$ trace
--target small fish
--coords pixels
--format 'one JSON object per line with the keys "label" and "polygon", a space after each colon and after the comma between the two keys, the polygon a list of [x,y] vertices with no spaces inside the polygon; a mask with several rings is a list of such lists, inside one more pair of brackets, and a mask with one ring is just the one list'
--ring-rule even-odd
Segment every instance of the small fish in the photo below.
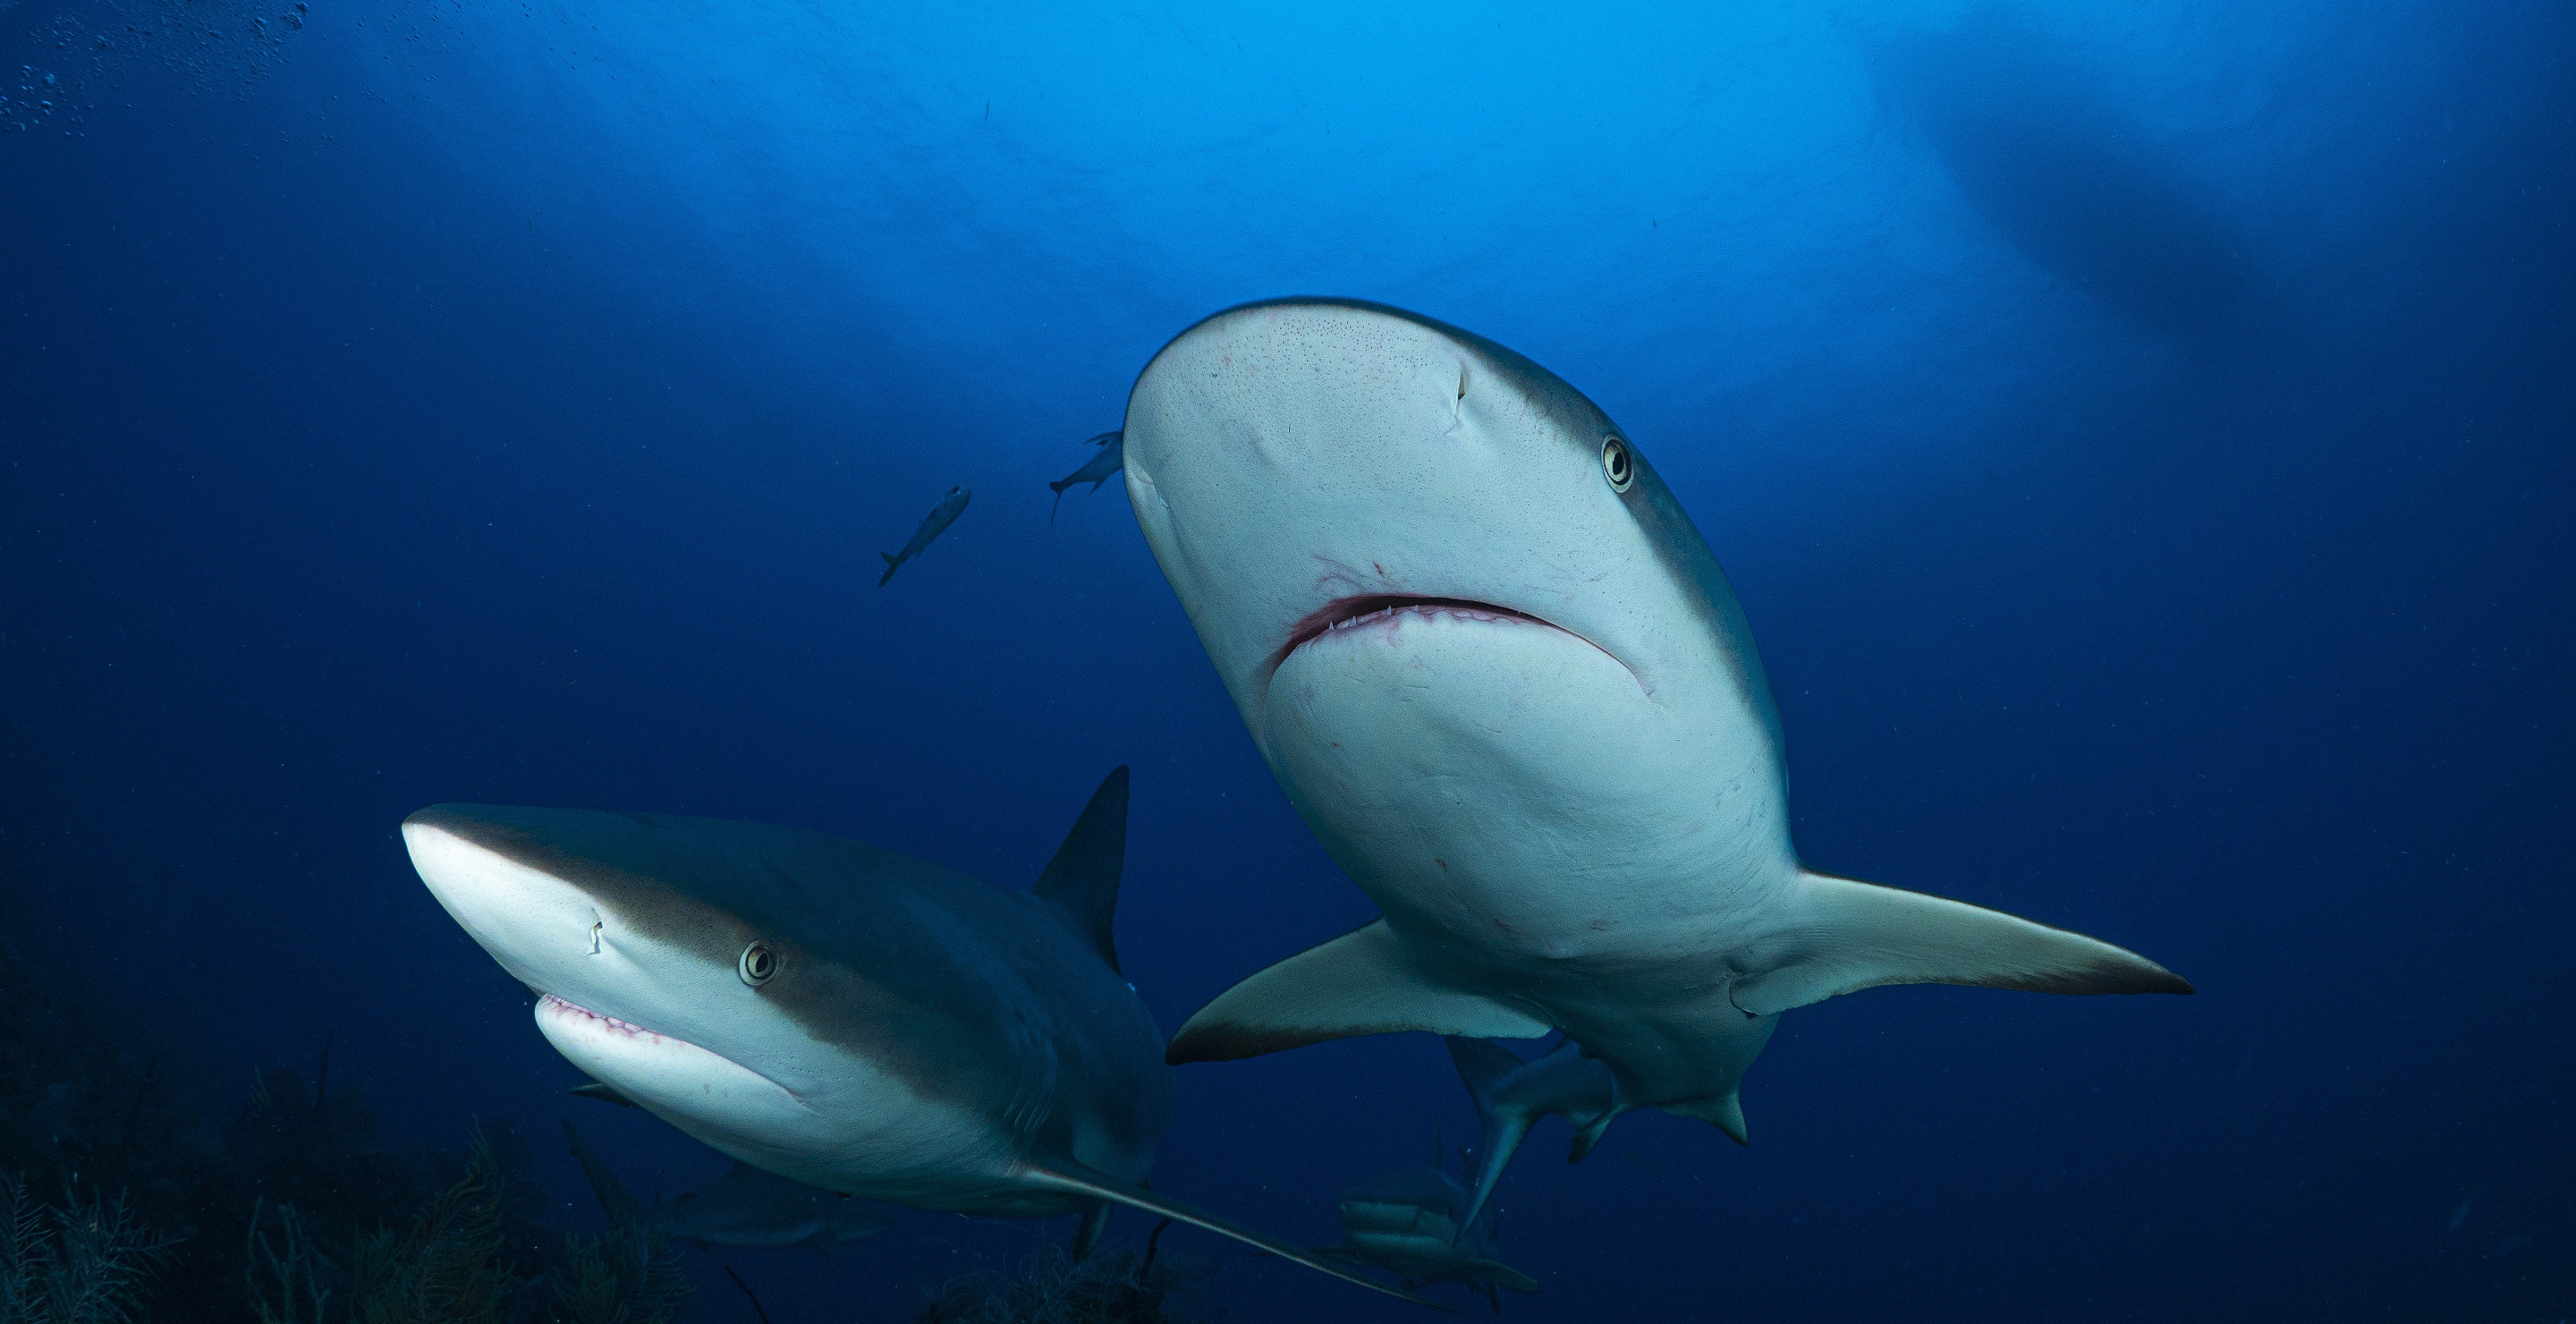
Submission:
{"label": "small fish", "polygon": [[1123,431],[1111,431],[1089,439],[1088,444],[1100,448],[1099,452],[1066,478],[1048,484],[1057,498],[1050,512],[1050,525],[1054,521],[1056,510],[1060,508],[1061,496],[1066,489],[1078,483],[1089,481],[1095,493],[1100,485],[1123,468]]}
{"label": "small fish", "polygon": [[2447,1222],[2446,1231],[2453,1234],[2458,1233],[2466,1222],[2480,1193],[2473,1191],[2461,1201],[2451,1214]]}
{"label": "small fish", "polygon": [[2514,1233],[2504,1237],[2490,1250],[2485,1254],[2485,1258],[2499,1258],[2515,1253],[2531,1244],[2530,1238],[2526,1234]]}
{"label": "small fish", "polygon": [[955,522],[971,499],[971,491],[961,484],[952,488],[926,517],[899,553],[881,553],[888,565],[878,584],[882,589],[902,564],[920,553]]}

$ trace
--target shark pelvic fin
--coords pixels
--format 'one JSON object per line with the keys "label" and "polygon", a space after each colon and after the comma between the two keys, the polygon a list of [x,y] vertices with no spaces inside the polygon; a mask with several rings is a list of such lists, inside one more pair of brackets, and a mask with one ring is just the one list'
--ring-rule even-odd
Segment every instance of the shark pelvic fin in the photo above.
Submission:
{"label": "shark pelvic fin", "polygon": [[2192,993],[2192,985],[2156,963],[2111,944],[1981,907],[1868,883],[1806,872],[1793,919],[1757,947],[1752,966],[1738,974],[1728,996],[1747,1017],[1767,1016],[1843,993],[1889,984],[1940,983],[2073,994]]}
{"label": "shark pelvic fin", "polygon": [[1749,1137],[1738,1091],[1732,1089],[1717,1098],[1659,1105],[1662,1111],[1706,1121],[1740,1145],[1749,1145]]}
{"label": "shark pelvic fin", "polygon": [[1599,1142],[1612,1122],[1625,1110],[1615,1105],[1579,1127],[1569,1147],[1567,1164],[1580,1162]]}
{"label": "shark pelvic fin", "polygon": [[597,1100],[629,1108],[639,1108],[637,1104],[606,1084],[594,1081],[568,1090],[568,1094]]}
{"label": "shark pelvic fin", "polygon": [[1173,1037],[1165,1056],[1171,1064],[1239,1059],[1340,1038],[1405,1031],[1481,1037],[1534,1038],[1552,1028],[1524,1011],[1434,981],[1408,960],[1401,941],[1381,919],[1268,967],[1241,981],[1192,1016]]}
{"label": "shark pelvic fin", "polygon": [[1471,1262],[1469,1269],[1471,1276],[1488,1284],[1496,1284],[1519,1293],[1536,1294],[1542,1290],[1540,1284],[1521,1272],[1497,1261],[1479,1258]]}
{"label": "shark pelvic fin", "polygon": [[1119,765],[1107,775],[1031,889],[1078,936],[1089,942],[1114,970],[1119,969],[1113,936],[1113,919],[1123,864],[1130,777],[1128,766]]}
{"label": "shark pelvic fin", "polygon": [[1337,1266],[1309,1252],[1229,1220],[1107,1176],[1072,1160],[1052,1160],[1023,1167],[1023,1175],[1040,1185],[1063,1193],[1123,1204],[1237,1240],[1255,1248],[1368,1289],[1447,1313],[1457,1313],[1446,1307],[1398,1291]]}

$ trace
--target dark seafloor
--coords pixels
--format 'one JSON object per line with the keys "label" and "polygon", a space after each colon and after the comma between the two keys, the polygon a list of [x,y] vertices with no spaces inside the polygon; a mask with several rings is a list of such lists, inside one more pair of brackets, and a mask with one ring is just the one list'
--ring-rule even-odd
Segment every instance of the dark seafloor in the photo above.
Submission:
{"label": "dark seafloor", "polygon": [[[2576,640],[2575,17],[2564,4],[1088,8],[208,0],[0,0],[0,942],[0,1162],[35,1204],[125,1199],[134,1242],[172,1236],[134,1297],[154,1320],[237,1320],[289,1202],[348,1272],[504,1274],[521,1318],[575,1318],[583,1255],[637,1236],[567,1150],[565,1118],[639,1201],[703,1184],[725,1161],[649,1118],[574,1099],[518,988],[435,906],[393,835],[404,813],[443,799],[653,809],[836,830],[1020,887],[1113,763],[1137,770],[1118,950],[1166,1030],[1236,978],[1370,914],[1282,800],[1112,486],[1046,507],[1161,341],[1221,305],[1301,291],[1392,301],[1494,337],[1561,373],[1629,427],[1692,512],[1742,594],[1783,712],[1802,852],[1818,867],[1998,906],[2148,951],[2199,985],[2195,999],[2058,999],[1947,988],[1879,989],[1794,1013],[1746,1082],[1750,1149],[1692,1121],[1634,1114],[1573,1168],[1545,1127],[1502,1185],[1501,1254],[1546,1289],[1503,1304],[1517,1320],[2563,1320],[2576,1310],[2576,1142],[2570,1139]],[[1392,1036],[1184,1070],[1156,1186],[1313,1245],[1333,1241],[1335,1191],[1469,1138],[1467,1101],[1437,1043]],[[771,1320],[909,1320],[974,1271],[1006,1275],[1063,1228],[911,1214],[835,1262],[803,1251],[675,1251],[688,1320]],[[1171,1318],[1403,1320],[1408,1308],[1177,1232]],[[957,482],[974,508],[881,592],[878,561]],[[469,1318],[425,1288],[386,1319]]]}

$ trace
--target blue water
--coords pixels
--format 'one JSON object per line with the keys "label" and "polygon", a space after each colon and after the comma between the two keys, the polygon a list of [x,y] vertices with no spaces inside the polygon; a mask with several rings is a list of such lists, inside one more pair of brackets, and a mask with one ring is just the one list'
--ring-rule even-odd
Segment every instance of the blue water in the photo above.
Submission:
{"label": "blue water", "polygon": [[[1375,298],[1475,330],[1547,364],[1621,420],[1694,515],[1743,598],[1782,710],[1801,853],[1817,867],[1995,906],[2134,947],[2192,979],[2197,998],[2069,999],[1952,988],[1880,989],[1795,1012],[1746,1081],[1749,1149],[1698,1122],[1634,1113],[1579,1167],[1543,1127],[1502,1186],[1502,1256],[1546,1288],[1503,1305],[1518,1320],[2560,1320],[2576,1307],[2574,978],[2576,653],[2576,18],[2560,3],[1140,8],[314,0],[17,0],[0,28],[0,937],[221,1119],[258,1063],[309,1067],[325,1038],[394,1143],[454,1147],[472,1115],[515,1120],[567,1225],[598,1218],[553,1131],[569,1115],[639,1192],[686,1190],[725,1162],[650,1118],[562,1097],[578,1079],[530,1027],[524,993],[436,907],[394,836],[406,812],[447,800],[659,810],[791,823],[867,839],[1015,887],[1033,878],[1103,771],[1136,768],[1118,951],[1166,1030],[1240,976],[1371,916],[1270,779],[1113,485],[1047,506],[1161,342],[1219,306],[1291,292]],[[1472,1114],[1437,1043],[1396,1035],[1184,1070],[1156,1187],[1306,1243],[1332,1242],[1337,1189],[1471,1139]],[[688,1252],[688,1321],[750,1320],[730,1263],[778,1320],[907,1319],[939,1281],[1066,1229],[917,1214],[837,1265],[796,1252]],[[1230,1256],[1200,1306],[1234,1321],[1427,1318],[1276,1260]],[[878,562],[953,483],[977,493],[963,520],[880,591]]]}

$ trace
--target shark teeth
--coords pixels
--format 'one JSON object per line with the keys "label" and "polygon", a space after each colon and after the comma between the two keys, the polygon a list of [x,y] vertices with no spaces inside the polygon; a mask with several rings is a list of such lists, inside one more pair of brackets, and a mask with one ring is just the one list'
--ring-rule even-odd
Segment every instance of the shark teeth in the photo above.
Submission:
{"label": "shark teeth", "polygon": [[1514,622],[1544,625],[1548,623],[1525,613],[1488,603],[1462,599],[1389,595],[1368,595],[1337,600],[1305,616],[1289,631],[1289,636],[1272,660],[1272,670],[1290,653],[1312,641],[1331,634],[1390,622],[1402,616],[1488,622]]}
{"label": "shark teeth", "polygon": [[1446,617],[1465,620],[1526,622],[1528,618],[1515,613],[1460,604],[1429,602],[1391,605],[1335,621],[1328,630],[1347,630],[1390,619],[1400,614],[1429,618]]}
{"label": "shark teeth", "polygon": [[633,1036],[659,1040],[667,1037],[637,1025],[592,1011],[550,993],[543,993],[540,998],[543,1004],[561,1014],[576,1016],[600,1023],[615,1031]]}

